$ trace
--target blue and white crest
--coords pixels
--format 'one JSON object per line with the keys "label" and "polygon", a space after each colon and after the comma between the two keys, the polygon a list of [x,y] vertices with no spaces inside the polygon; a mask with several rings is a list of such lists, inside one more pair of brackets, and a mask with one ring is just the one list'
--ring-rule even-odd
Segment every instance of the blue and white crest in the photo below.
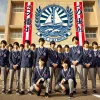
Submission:
{"label": "blue and white crest", "polygon": [[41,9],[40,5],[39,8],[36,9],[35,16],[35,24],[37,28],[38,32],[37,35],[38,35],[42,38],[43,38],[47,41],[54,41],[56,42],[61,41],[65,39],[70,35],[71,35],[70,31],[73,24],[72,25],[73,21],[73,14],[72,10],[68,5],[66,9],[66,10],[62,7],[58,5],[51,5],[47,6],[43,9]]}

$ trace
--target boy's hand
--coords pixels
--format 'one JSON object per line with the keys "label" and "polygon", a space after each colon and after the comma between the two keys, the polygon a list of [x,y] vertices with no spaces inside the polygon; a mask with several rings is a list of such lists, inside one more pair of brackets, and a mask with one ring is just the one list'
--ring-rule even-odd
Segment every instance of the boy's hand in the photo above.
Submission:
{"label": "boy's hand", "polygon": [[17,69],[18,65],[13,65],[13,68],[16,69]]}
{"label": "boy's hand", "polygon": [[66,89],[61,83],[61,87],[64,92]]}
{"label": "boy's hand", "polygon": [[66,80],[62,79],[61,83],[62,85],[65,81]]}
{"label": "boy's hand", "polygon": [[56,68],[57,66],[57,64],[53,64],[53,67]]}

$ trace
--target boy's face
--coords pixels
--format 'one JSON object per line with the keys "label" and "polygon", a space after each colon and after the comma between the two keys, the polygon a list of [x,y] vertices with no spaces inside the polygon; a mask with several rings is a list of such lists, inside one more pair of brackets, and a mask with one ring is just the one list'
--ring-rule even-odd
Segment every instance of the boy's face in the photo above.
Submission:
{"label": "boy's face", "polygon": [[62,51],[62,48],[58,47],[57,50],[58,51]]}
{"label": "boy's face", "polygon": [[33,46],[31,46],[31,50],[35,50],[35,47]]}
{"label": "boy's face", "polygon": [[62,64],[63,68],[67,68],[68,66],[68,64],[63,62]]}
{"label": "boy's face", "polygon": [[29,44],[27,43],[25,43],[25,47],[29,47]]}
{"label": "boy's face", "polygon": [[13,49],[10,45],[9,47],[9,51],[11,51]]}
{"label": "boy's face", "polygon": [[16,45],[14,45],[14,49],[18,49],[18,46]]}
{"label": "boy's face", "polygon": [[51,44],[50,47],[53,48],[55,47],[55,44]]}
{"label": "boy's face", "polygon": [[65,48],[65,51],[69,51],[69,48]]}
{"label": "boy's face", "polygon": [[25,49],[21,46],[20,49],[21,50]]}
{"label": "boy's face", "polygon": [[1,46],[3,47],[7,46],[3,43],[1,43]]}
{"label": "boy's face", "polygon": [[98,47],[98,46],[94,44],[93,47],[95,49],[99,48]]}
{"label": "boy's face", "polygon": [[45,42],[41,41],[39,42],[40,46],[43,46],[45,44],[43,43]]}
{"label": "boy's face", "polygon": [[40,58],[39,61],[39,65],[42,66],[44,65],[44,60],[43,62]]}
{"label": "boy's face", "polygon": [[75,38],[73,41],[74,44],[78,44],[78,42]]}
{"label": "boy's face", "polygon": [[84,44],[84,47],[87,48],[90,46],[88,44]]}

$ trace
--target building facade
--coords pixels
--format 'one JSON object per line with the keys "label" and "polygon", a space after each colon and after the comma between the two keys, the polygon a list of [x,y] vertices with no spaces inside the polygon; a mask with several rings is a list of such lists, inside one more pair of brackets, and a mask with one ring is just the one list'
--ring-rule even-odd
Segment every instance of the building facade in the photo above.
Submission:
{"label": "building facade", "polygon": [[[61,7],[66,8],[68,5],[72,10],[74,13],[74,2],[83,2],[84,19],[85,33],[86,41],[87,39],[90,43],[90,45],[93,41],[97,41],[99,44],[100,47],[100,10],[98,6],[98,0],[48,0],[50,1],[46,0],[8,0],[7,14],[6,19],[6,25],[4,26],[0,26],[0,40],[4,39],[9,43],[13,43],[15,41],[19,41],[17,42],[22,43],[22,36],[24,21],[24,5],[25,1],[29,1],[34,2],[33,12],[32,29],[32,43],[35,43],[38,47],[38,40],[40,37],[36,34],[38,31],[35,24],[35,12],[37,7],[41,6],[42,9],[47,6],[53,4],[63,6]],[[71,33],[71,35],[66,39],[56,43],[59,44],[63,45],[69,44],[67,45],[72,45],[72,37],[76,35],[75,24],[75,17],[73,14],[73,25],[70,31]],[[49,45],[49,42],[46,41],[45,44],[48,48]]]}

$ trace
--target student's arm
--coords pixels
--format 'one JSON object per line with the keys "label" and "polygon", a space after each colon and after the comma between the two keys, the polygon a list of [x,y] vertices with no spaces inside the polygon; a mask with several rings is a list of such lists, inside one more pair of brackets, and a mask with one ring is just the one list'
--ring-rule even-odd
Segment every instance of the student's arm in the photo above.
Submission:
{"label": "student's arm", "polygon": [[19,67],[21,63],[21,52],[19,50],[19,54],[20,58],[17,64]]}
{"label": "student's arm", "polygon": [[94,58],[93,50],[91,50],[91,59],[89,63],[91,65],[92,65]]}
{"label": "student's arm", "polygon": [[13,66],[12,57],[12,50],[9,54],[9,64]]}
{"label": "student's arm", "polygon": [[36,48],[34,52],[34,67],[36,64],[37,52],[38,48]]}
{"label": "student's arm", "polygon": [[71,62],[73,61],[72,56],[72,48],[70,48],[69,54],[69,58]]}

